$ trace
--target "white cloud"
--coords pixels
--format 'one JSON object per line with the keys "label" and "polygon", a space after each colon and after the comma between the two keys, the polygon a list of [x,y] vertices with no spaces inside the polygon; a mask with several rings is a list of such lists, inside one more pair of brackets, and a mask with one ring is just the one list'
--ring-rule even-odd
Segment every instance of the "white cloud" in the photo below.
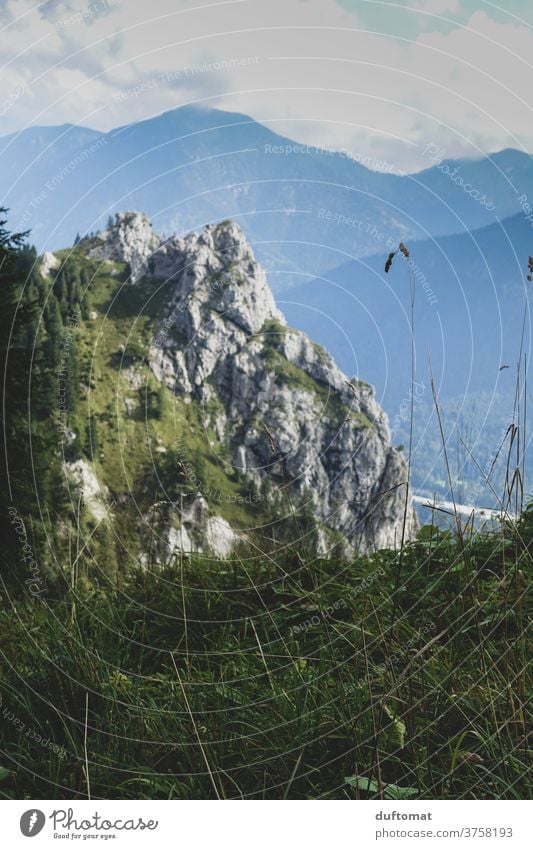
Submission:
{"label": "white cloud", "polygon": [[[473,12],[465,26],[458,25],[445,32],[432,30],[429,14],[415,39],[377,35],[363,26],[357,12],[348,12],[333,0],[188,0],[152,0],[147,5],[127,0],[52,0],[36,6],[34,0],[6,0],[0,10],[2,90],[0,133],[35,124],[75,122],[104,130],[189,102],[203,101],[222,108],[245,112],[294,138],[385,158],[398,168],[424,166],[419,152],[428,143],[439,143],[451,157],[509,145],[533,149],[533,126],[528,103],[531,86],[532,31],[511,18],[507,23],[493,21],[487,11]],[[436,14],[453,14],[466,9],[458,0],[411,0],[409,7]]]}
{"label": "white cloud", "polygon": [[437,15],[454,14],[460,13],[461,7],[459,0],[412,0],[409,4],[412,8]]}

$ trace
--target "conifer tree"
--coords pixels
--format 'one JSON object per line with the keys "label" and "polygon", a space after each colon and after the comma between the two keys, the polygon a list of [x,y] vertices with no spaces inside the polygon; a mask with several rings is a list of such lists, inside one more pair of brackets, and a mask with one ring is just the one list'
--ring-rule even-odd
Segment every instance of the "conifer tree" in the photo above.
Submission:
{"label": "conifer tree", "polygon": [[39,316],[39,290],[36,278],[36,252],[25,244],[25,233],[11,233],[7,228],[6,208],[0,208],[0,364],[2,383],[3,426],[0,431],[0,460],[2,472],[2,485],[0,491],[0,532],[3,565],[12,568],[21,563],[20,548],[14,529],[13,517],[20,517],[27,530],[32,518],[37,512],[35,482],[41,468],[41,461],[48,462],[46,441],[39,430],[33,427],[31,408],[40,403],[40,393],[38,387],[34,397],[30,391],[30,386]]}

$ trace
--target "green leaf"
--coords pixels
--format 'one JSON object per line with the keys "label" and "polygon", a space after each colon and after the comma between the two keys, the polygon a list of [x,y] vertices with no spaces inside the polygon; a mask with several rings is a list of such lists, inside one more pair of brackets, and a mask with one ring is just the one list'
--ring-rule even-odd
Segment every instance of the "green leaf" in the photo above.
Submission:
{"label": "green leaf", "polygon": [[393,799],[406,799],[418,795],[418,790],[414,787],[404,787],[393,784],[387,784],[384,794],[386,798]]}
{"label": "green leaf", "polygon": [[215,684],[215,691],[224,697],[230,700],[235,703],[243,706],[248,704],[247,700],[242,695],[240,692],[224,684]]}
{"label": "green leaf", "polygon": [[0,781],[1,781],[5,779],[11,774],[10,771],[5,768],[1,767],[0,768]]}
{"label": "green leaf", "polygon": [[383,705],[383,709],[390,722],[385,732],[385,737],[388,743],[395,748],[403,749],[405,745],[406,727],[405,723],[400,719],[389,709],[387,705]]}
{"label": "green leaf", "polygon": [[[393,800],[406,799],[415,796],[419,793],[416,787],[403,787],[393,784],[382,785],[384,798]],[[379,793],[379,788],[378,782],[372,779],[355,776],[345,777],[345,783],[367,793]]]}
{"label": "green leaf", "polygon": [[379,784],[374,780],[367,778],[355,776],[350,776],[345,778],[345,783],[350,785],[361,791],[371,793],[375,793],[379,792]]}

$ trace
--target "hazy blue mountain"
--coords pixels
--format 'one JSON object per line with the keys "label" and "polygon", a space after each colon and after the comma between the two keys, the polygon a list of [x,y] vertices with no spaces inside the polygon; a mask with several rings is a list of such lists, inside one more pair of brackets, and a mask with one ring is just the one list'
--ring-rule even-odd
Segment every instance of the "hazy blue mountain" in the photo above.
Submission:
{"label": "hazy blue mountain", "polygon": [[39,157],[41,166],[46,161],[50,161],[52,157],[76,151],[83,145],[88,145],[101,137],[100,133],[94,130],[70,124],[63,125],[29,128],[20,132],[0,137],[0,153],[4,173],[2,175],[3,185],[8,186],[12,183],[22,174],[19,170],[7,174],[4,169],[18,165],[24,164],[25,167],[32,164]]}
{"label": "hazy blue mountain", "polygon": [[[31,229],[38,249],[55,248],[72,242],[76,234],[104,227],[109,213],[130,208],[146,212],[161,233],[185,232],[209,222],[231,217],[240,223],[267,270],[291,271],[293,276],[277,279],[280,290],[299,281],[298,273],[321,272],[356,256],[374,255],[388,239],[411,239],[453,233],[475,228],[520,211],[517,198],[523,193],[533,197],[533,171],[529,157],[511,149],[482,160],[440,164],[411,177],[372,171],[347,156],[305,146],[294,152],[294,143],[244,115],[187,106],[102,134],[75,126],[34,128],[0,139],[0,197],[11,209],[12,225]],[[456,184],[457,175],[443,173],[457,171],[486,200],[485,205]]]}
{"label": "hazy blue mountain", "polygon": [[[418,377],[428,383],[430,355],[436,382],[442,394],[452,396],[474,391],[504,390],[514,385],[526,294],[527,257],[533,252],[533,227],[521,214],[469,233],[409,243],[415,281],[415,330]],[[290,323],[305,330],[332,352],[344,371],[358,375],[374,384],[390,410],[402,400],[410,385],[410,288],[408,264],[401,254],[397,254],[388,275],[384,270],[387,253],[383,253],[342,264],[331,272],[307,281],[285,293],[280,303]],[[530,315],[528,311],[524,352],[529,350]],[[500,371],[502,365],[512,366]]]}
{"label": "hazy blue mountain", "polygon": [[[431,364],[442,405],[448,448],[459,493],[475,493],[475,502],[494,503],[494,498],[483,484],[481,473],[460,441],[466,442],[482,469],[490,467],[512,419],[518,359],[524,325],[523,353],[531,360],[531,318],[526,277],[529,255],[533,254],[533,228],[522,214],[467,234],[409,243],[415,281],[415,330],[416,354],[414,483],[420,491],[447,493],[446,474],[431,388]],[[388,412],[396,443],[407,443],[410,412],[410,292],[409,269],[403,255],[396,254],[389,274],[384,271],[386,253],[350,262],[284,293],[277,301],[290,324],[310,334],[333,354],[343,371],[375,384],[377,397]],[[498,464],[500,487],[502,462]]]}

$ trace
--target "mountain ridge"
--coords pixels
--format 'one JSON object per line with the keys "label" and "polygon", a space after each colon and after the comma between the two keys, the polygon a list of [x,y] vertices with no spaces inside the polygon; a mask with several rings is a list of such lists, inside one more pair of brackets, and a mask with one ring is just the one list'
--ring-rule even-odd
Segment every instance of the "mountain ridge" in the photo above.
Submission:
{"label": "mountain ridge", "polygon": [[[528,155],[509,150],[481,160],[459,161],[457,167],[472,173],[476,190],[495,197],[496,209],[491,213],[435,166],[405,177],[370,169],[345,153],[297,143],[240,113],[185,106],[94,136],[94,131],[77,128],[32,128],[10,137],[1,154],[0,190],[11,210],[14,227],[22,221],[41,251],[71,244],[76,234],[104,228],[107,216],[128,207],[144,209],[164,235],[198,229],[207,222],[232,218],[240,221],[266,269],[326,270],[339,262],[333,251],[346,250],[354,256],[372,255],[378,247],[375,232],[397,240],[420,238],[471,229],[520,211],[517,196],[533,197],[533,172]],[[68,178],[58,186],[52,181],[68,167]],[[356,218],[363,227],[342,226],[339,222]],[[85,149],[100,138],[99,148],[88,155]],[[329,221],[320,216],[320,209],[333,213]],[[47,135],[46,143],[38,142],[41,134]],[[77,134],[86,139],[76,144]]]}
{"label": "mountain ridge", "polygon": [[[93,275],[118,273],[116,266],[133,260],[133,278],[129,266],[121,278],[112,305],[119,294],[130,315],[122,332],[129,332],[115,353],[106,354],[105,361],[115,363],[117,404],[126,408],[125,420],[147,418],[151,470],[143,469],[145,490],[148,478],[159,482],[157,531],[162,558],[185,545],[185,549],[210,547],[223,556],[258,532],[263,538],[277,528],[300,522],[299,533],[323,557],[336,548],[349,553],[398,546],[403,532],[406,466],[401,452],[390,447],[387,418],[375,400],[372,388],[360,381],[350,384],[329,355],[300,332],[289,328],[276,305],[265,275],[238,225],[230,221],[204,227],[200,232],[165,240],[155,235],[146,216],[133,212],[118,214],[111,228],[76,246],[71,252],[92,262]],[[250,488],[248,527],[233,528],[223,500],[216,496],[217,480],[224,488],[231,477]],[[172,439],[160,437],[157,422],[152,429],[150,409],[139,410],[139,396],[153,394],[153,377],[179,423]],[[71,464],[66,470],[67,477],[76,474],[78,487],[85,476],[93,496],[99,467],[103,492],[118,490],[106,467],[108,448],[104,448],[104,464],[81,470]],[[145,328],[143,341],[130,338],[139,317],[155,297],[160,303]],[[100,413],[100,441],[112,438],[108,416]],[[101,334],[110,341],[116,334],[109,328],[111,307],[105,309]],[[142,509],[144,532],[152,520],[148,501]],[[414,531],[413,513],[407,508],[406,537]],[[95,395],[108,391],[105,386],[94,386]],[[98,323],[103,303],[92,317]],[[196,470],[194,459],[204,457]]]}

